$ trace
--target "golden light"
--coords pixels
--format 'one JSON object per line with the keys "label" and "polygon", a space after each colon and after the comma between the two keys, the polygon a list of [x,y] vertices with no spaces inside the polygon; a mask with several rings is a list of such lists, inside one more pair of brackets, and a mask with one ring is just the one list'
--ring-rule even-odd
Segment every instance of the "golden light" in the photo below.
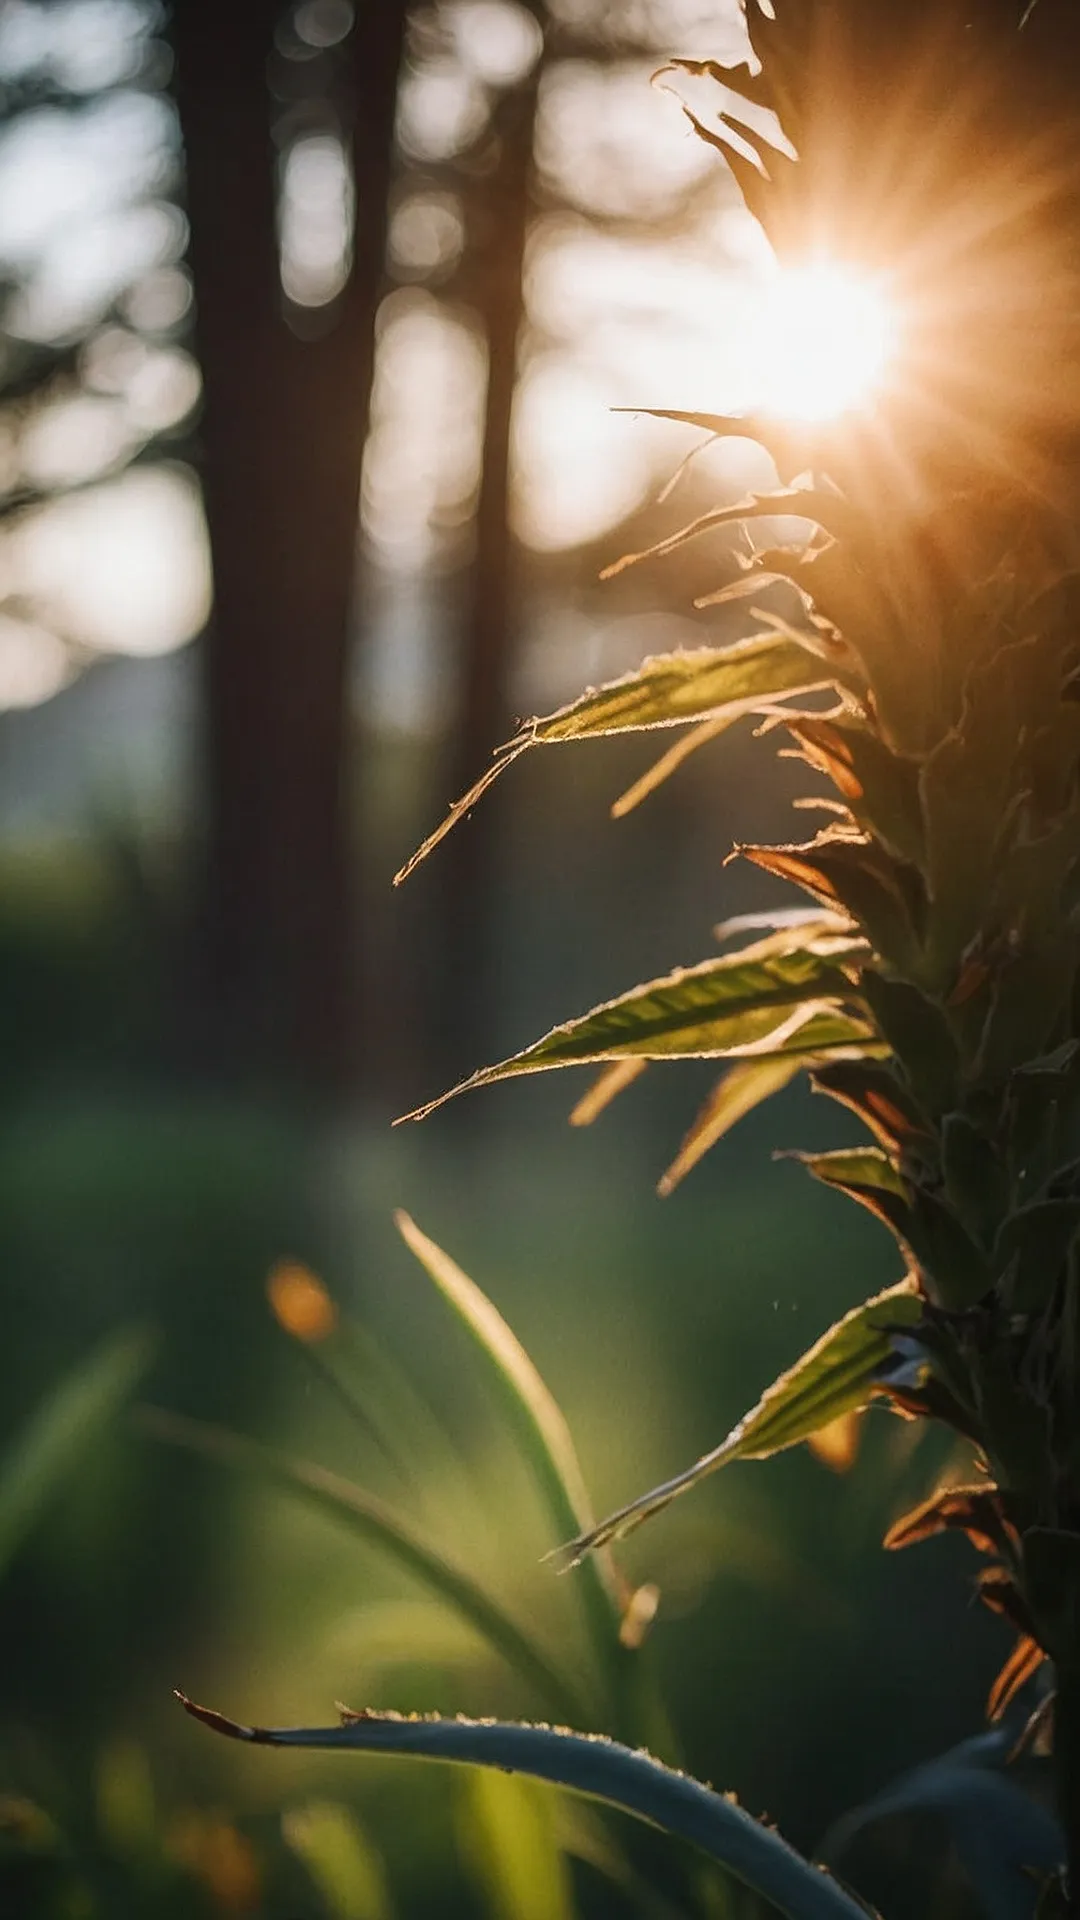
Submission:
{"label": "golden light", "polygon": [[837,264],[819,262],[798,267],[777,268],[764,284],[748,315],[748,382],[755,408],[788,419],[822,423],[871,404],[885,379],[896,348],[898,323],[886,290],[881,285]]}

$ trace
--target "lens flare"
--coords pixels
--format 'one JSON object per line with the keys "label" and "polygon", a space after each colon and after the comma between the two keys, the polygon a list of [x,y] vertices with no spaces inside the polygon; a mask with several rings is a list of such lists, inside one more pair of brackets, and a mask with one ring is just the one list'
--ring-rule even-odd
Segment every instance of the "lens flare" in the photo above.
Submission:
{"label": "lens flare", "polygon": [[777,270],[763,287],[750,320],[749,383],[757,407],[778,417],[822,423],[871,405],[885,378],[896,346],[896,318],[884,288],[841,266],[823,262]]}

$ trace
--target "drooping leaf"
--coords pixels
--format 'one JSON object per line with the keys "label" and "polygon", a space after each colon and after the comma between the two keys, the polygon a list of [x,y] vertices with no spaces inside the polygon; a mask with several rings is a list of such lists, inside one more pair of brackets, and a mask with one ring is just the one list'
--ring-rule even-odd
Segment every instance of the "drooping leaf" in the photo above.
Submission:
{"label": "drooping leaf", "polygon": [[576,1103],[569,1116],[570,1125],[580,1127],[591,1125],[616,1097],[639,1077],[646,1069],[648,1062],[641,1058],[628,1058],[603,1068],[585,1095]]}
{"label": "drooping leaf", "polygon": [[771,1829],[761,1825],[727,1798],[651,1758],[598,1735],[585,1735],[551,1727],[397,1715],[367,1711],[345,1715],[338,1727],[269,1729],[244,1726],[177,1694],[186,1710],[213,1730],[239,1740],[273,1746],[395,1753],[496,1768],[552,1782],[636,1815],[692,1843],[773,1904],[789,1920],[866,1920],[866,1910],[832,1879],[803,1860]]}
{"label": "drooping leaf", "polygon": [[872,726],[826,716],[800,717],[789,722],[789,731],[798,740],[808,761],[830,777],[861,827],[877,836],[897,858],[919,866],[925,857],[925,828],[920,804],[918,763],[888,749]]}
{"label": "drooping leaf", "polygon": [[703,722],[686,733],[621,794],[612,805],[611,812],[613,818],[624,818],[663,784],[698,749],[724,733],[740,717],[737,712]]}
{"label": "drooping leaf", "polygon": [[403,882],[461,818],[468,813],[503,771],[524,752],[534,746],[679,725],[715,717],[726,711],[749,711],[761,698],[810,690],[828,683],[829,673],[811,651],[786,635],[766,633],[721,649],[704,648],[648,658],[638,669],[598,689],[591,689],[565,707],[548,716],[529,720],[512,740],[498,750],[491,765],[395,876],[395,885]]}
{"label": "drooping leaf", "polygon": [[559,1558],[565,1565],[575,1565],[588,1553],[628,1533],[712,1473],[736,1460],[761,1460],[804,1441],[830,1421],[866,1405],[881,1389],[890,1363],[898,1351],[895,1343],[899,1330],[916,1327],[922,1316],[922,1301],[909,1278],[850,1311],[773,1384],[719,1446],[700,1458],[692,1467],[607,1517],[597,1529],[568,1543]]}
{"label": "drooping leaf", "polygon": [[[557,1402],[529,1356],[490,1299],[403,1210],[394,1215],[398,1231],[468,1335],[547,1507],[558,1540],[570,1532],[587,1530],[594,1524],[592,1508],[570,1430]],[[621,1669],[620,1634],[625,1592],[612,1559],[599,1557],[582,1592],[595,1654],[601,1673]]]}
{"label": "drooping leaf", "polygon": [[792,1009],[855,998],[853,986],[843,968],[864,956],[863,943],[838,935],[777,953],[768,941],[735,954],[722,956],[645,984],[552,1031],[530,1047],[493,1066],[480,1069],[460,1085],[403,1118],[420,1120],[459,1093],[516,1076],[572,1065],[636,1058],[719,1057],[751,1045],[760,1048],[783,1024]]}
{"label": "drooping leaf", "polygon": [[812,843],[777,846],[740,845],[735,851],[765,870],[801,886],[828,908],[845,910],[861,924],[876,952],[900,972],[918,970],[926,912],[925,896],[917,868],[891,857],[878,843],[839,826],[826,828]]}
{"label": "drooping leaf", "polygon": [[885,1536],[884,1545],[888,1550],[897,1550],[923,1541],[939,1533],[955,1530],[964,1532],[978,1550],[989,1555],[1014,1556],[1018,1542],[1005,1516],[999,1491],[991,1482],[942,1488],[893,1524]]}
{"label": "drooping leaf", "polygon": [[987,1701],[987,1718],[992,1722],[1001,1719],[1009,1706],[1020,1691],[1034,1676],[1046,1659],[1044,1651],[1030,1635],[1021,1635],[1008,1659],[995,1679]]}
{"label": "drooping leaf", "polygon": [[747,1114],[790,1082],[807,1063],[805,1055],[792,1055],[740,1061],[731,1067],[713,1089],[683,1140],[677,1155],[660,1180],[657,1191],[666,1198],[713,1146]]}
{"label": "drooping leaf", "polygon": [[0,1459],[0,1577],[24,1540],[67,1477],[74,1472],[115,1420],[148,1368],[154,1345],[146,1331],[123,1328],[84,1356],[46,1395],[22,1430],[9,1440]]}
{"label": "drooping leaf", "polygon": [[875,1061],[841,1062],[816,1067],[811,1076],[812,1087],[844,1105],[858,1116],[887,1150],[895,1156],[924,1156],[933,1149],[927,1121],[888,1065]]}
{"label": "drooping leaf", "polygon": [[890,1156],[880,1148],[864,1146],[817,1154],[793,1152],[785,1156],[796,1160],[824,1184],[837,1188],[866,1207],[898,1234],[905,1237],[910,1221],[910,1190]]}
{"label": "drooping leaf", "polygon": [[375,1496],[321,1466],[295,1458],[230,1431],[155,1408],[143,1410],[142,1426],[154,1437],[250,1475],[265,1484],[279,1487],[382,1551],[463,1617],[558,1714],[574,1717],[582,1710],[575,1690],[538,1643],[465,1569],[455,1564],[410,1523]]}
{"label": "drooping leaf", "polygon": [[794,1153],[787,1156],[801,1161],[817,1179],[848,1194],[880,1219],[917,1263],[931,1298],[953,1311],[974,1305],[986,1292],[992,1280],[989,1262],[950,1207],[935,1194],[906,1180],[883,1150],[866,1147],[816,1155]]}

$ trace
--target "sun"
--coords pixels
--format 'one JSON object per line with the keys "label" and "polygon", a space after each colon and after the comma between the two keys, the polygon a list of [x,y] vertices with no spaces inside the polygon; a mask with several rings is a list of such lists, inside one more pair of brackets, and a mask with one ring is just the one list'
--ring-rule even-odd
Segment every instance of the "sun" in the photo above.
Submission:
{"label": "sun", "polygon": [[897,346],[897,317],[885,287],[845,267],[825,262],[775,269],[753,301],[748,325],[748,383],[756,409],[778,416],[811,423],[831,421],[851,411],[868,409],[883,387]]}

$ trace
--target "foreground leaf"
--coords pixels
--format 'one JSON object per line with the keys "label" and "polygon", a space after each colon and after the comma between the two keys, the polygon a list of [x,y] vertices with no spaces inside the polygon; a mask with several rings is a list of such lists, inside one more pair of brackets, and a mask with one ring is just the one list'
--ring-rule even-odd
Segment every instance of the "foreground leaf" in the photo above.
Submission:
{"label": "foreground leaf", "polygon": [[28,1532],[60,1486],[94,1448],[136,1388],[152,1356],[152,1339],[145,1332],[126,1328],[108,1338],[83,1359],[44,1398],[20,1433],[9,1441],[0,1461],[0,1576],[4,1572]]}
{"label": "foreground leaf", "polygon": [[380,1499],[321,1466],[291,1457],[222,1428],[150,1407],[142,1412],[142,1425],[152,1436],[250,1474],[295,1496],[380,1549],[462,1616],[558,1713],[576,1714],[582,1709],[574,1690],[536,1642],[466,1570],[456,1565]]}
{"label": "foreground leaf", "polygon": [[[593,1512],[571,1433],[561,1410],[530,1357],[489,1298],[434,1241],[422,1232],[407,1213],[400,1209],[393,1215],[398,1231],[469,1335],[548,1509],[558,1539],[594,1526]],[[619,1638],[625,1597],[611,1557],[597,1558],[583,1597],[594,1647],[601,1669],[623,1666]]]}
{"label": "foreground leaf", "polygon": [[492,764],[395,876],[395,886],[406,879],[463,816],[467,814],[504,770],[525,751],[534,746],[682,724],[751,709],[762,697],[808,691],[830,683],[829,669],[812,652],[790,636],[768,632],[722,649],[704,648],[648,658],[636,671],[584,695],[551,715],[529,720],[515,737],[498,750]]}
{"label": "foreground leaf", "polygon": [[987,1920],[1034,1920],[1038,1899],[1038,1876],[1052,1871],[1064,1861],[1064,1838],[1052,1814],[1010,1780],[1005,1770],[1013,1738],[1001,1730],[974,1737],[940,1758],[912,1771],[836,1824],[824,1842],[820,1853],[831,1862],[841,1860],[861,1834],[878,1822],[904,1815],[937,1815],[944,1824]]}
{"label": "foreground leaf", "polygon": [[777,951],[775,942],[768,939],[737,954],[721,956],[642,985],[552,1031],[530,1047],[500,1063],[479,1070],[455,1088],[403,1118],[420,1120],[459,1093],[521,1075],[570,1065],[632,1058],[719,1057],[751,1045],[761,1050],[794,1010],[855,998],[853,982],[842,969],[865,957],[865,944],[844,934]]}
{"label": "foreground leaf", "polygon": [[393,1753],[497,1768],[552,1782],[634,1814],[697,1846],[792,1920],[866,1920],[866,1909],[820,1870],[803,1860],[772,1830],[761,1825],[731,1801],[651,1758],[607,1739],[544,1726],[406,1717],[368,1711],[344,1715],[341,1725],[324,1728],[266,1729],[238,1724],[177,1694],[186,1711],[218,1732],[243,1741],[274,1746]]}
{"label": "foreground leaf", "polygon": [[843,1414],[861,1409],[883,1388],[884,1375],[896,1352],[896,1330],[916,1326],[922,1315],[922,1301],[909,1278],[850,1311],[773,1384],[723,1442],[687,1470],[613,1513],[597,1528],[568,1543],[558,1558],[564,1566],[574,1566],[595,1549],[626,1535],[712,1473],[737,1460],[760,1460],[800,1443]]}

